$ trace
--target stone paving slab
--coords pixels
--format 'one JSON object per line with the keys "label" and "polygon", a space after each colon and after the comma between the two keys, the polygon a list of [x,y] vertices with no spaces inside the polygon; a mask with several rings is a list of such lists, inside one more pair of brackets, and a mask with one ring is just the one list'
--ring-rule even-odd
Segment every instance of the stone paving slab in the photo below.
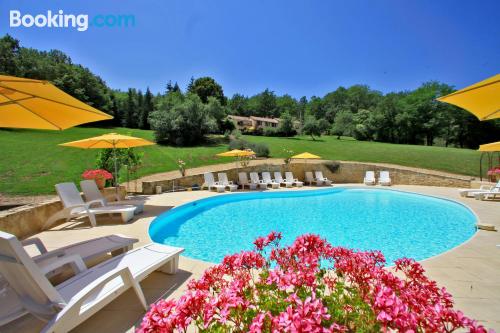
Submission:
{"label": "stone paving slab", "polygon": [[[468,241],[454,249],[421,262],[429,277],[437,281],[440,286],[445,286],[454,297],[457,308],[463,310],[465,314],[479,320],[484,326],[500,331],[500,246],[500,233],[480,230]],[[219,195],[213,192],[203,191],[168,193],[146,197],[147,201],[144,214],[138,215],[130,224],[122,224],[117,221],[99,217],[97,227],[91,229],[87,221],[69,222],[37,235],[42,239],[49,249],[55,249],[71,243],[114,233],[118,233],[139,238],[139,245],[150,242],[148,234],[148,226],[157,215],[178,205],[202,198]],[[134,326],[139,323],[144,313],[137,301],[133,292],[129,290],[99,312],[77,327],[73,332],[133,332]],[[188,281],[193,278],[199,278],[203,272],[211,264],[181,256],[179,273],[173,276],[155,272],[141,283],[148,303],[152,303],[160,298],[179,297],[185,289]],[[459,197],[457,189],[450,188],[401,185],[391,187],[400,190],[409,191],[456,200],[470,207],[477,215],[481,222],[494,225],[500,231],[500,202],[484,201]],[[44,324],[28,315],[0,329],[0,332],[38,332]],[[343,184],[340,186],[361,186],[358,184]]]}

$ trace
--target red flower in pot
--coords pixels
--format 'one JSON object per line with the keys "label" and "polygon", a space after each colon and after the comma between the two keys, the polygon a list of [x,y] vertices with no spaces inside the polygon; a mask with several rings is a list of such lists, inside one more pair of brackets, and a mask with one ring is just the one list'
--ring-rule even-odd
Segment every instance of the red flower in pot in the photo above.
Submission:
{"label": "red flower in pot", "polygon": [[99,189],[103,189],[105,187],[106,181],[106,180],[114,178],[112,174],[106,170],[102,169],[94,169],[92,170],[87,170],[82,174],[82,178],[86,179],[87,180],[94,180],[96,183]]}

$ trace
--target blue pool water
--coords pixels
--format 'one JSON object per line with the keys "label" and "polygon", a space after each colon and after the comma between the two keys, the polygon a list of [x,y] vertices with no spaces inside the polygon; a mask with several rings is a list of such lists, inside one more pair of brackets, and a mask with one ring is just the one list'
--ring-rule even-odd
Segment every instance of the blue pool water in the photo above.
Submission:
{"label": "blue pool water", "polygon": [[388,264],[401,257],[408,257],[420,260],[439,254],[460,244],[472,237],[475,232],[476,217],[468,208],[452,201],[404,192],[380,189],[346,188],[331,188],[318,190],[300,191],[259,192],[222,195],[191,202],[168,211],[157,217],[150,226],[149,233],[153,241],[185,248],[184,256],[216,263],[221,261],[225,255],[253,248],[253,241],[256,237],[266,235],[271,231],[280,231],[283,235],[282,244],[290,244],[299,235],[306,233],[318,234],[333,244],[363,250],[380,249],[386,257]]}

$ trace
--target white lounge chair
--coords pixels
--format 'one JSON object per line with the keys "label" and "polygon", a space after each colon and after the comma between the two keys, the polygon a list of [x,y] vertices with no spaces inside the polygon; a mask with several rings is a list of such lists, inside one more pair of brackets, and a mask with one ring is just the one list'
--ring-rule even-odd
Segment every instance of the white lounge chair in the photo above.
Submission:
{"label": "white lounge chair", "polygon": [[[143,308],[147,311],[147,305],[139,282],[156,270],[171,274],[176,273],[178,266],[178,258],[183,249],[157,244],[149,244],[112,258],[91,268],[87,269],[81,258],[75,255],[65,257],[58,264],[73,264],[76,275],[60,284],[53,286],[38,266],[28,255],[18,240],[14,236],[0,231],[0,269],[5,279],[18,296],[24,309],[36,317],[48,323],[40,332],[68,332],[100,310],[128,289],[133,288]],[[2,307],[7,305],[2,302]]]}
{"label": "white lounge chair", "polygon": [[380,185],[390,186],[392,184],[391,179],[389,173],[389,171],[380,171],[379,177],[379,181],[378,181]]}
{"label": "white lounge chair", "polygon": [[265,183],[261,180],[260,179],[257,172],[252,172],[251,171],[250,176],[251,183],[255,184],[261,189],[267,189],[267,184]]}
{"label": "white lounge chair", "polygon": [[121,200],[117,194],[116,197],[116,201],[108,201],[103,195],[97,186],[94,180],[85,180],[80,182],[80,186],[87,202],[92,201],[101,201],[102,205],[104,206],[127,205],[131,205],[136,207],[135,214],[143,212],[145,202],[142,200]]}
{"label": "white lounge chair", "polygon": [[219,184],[224,186],[230,190],[231,192],[236,190],[238,189],[238,185],[232,183],[234,182],[230,181],[229,181],[226,173],[218,173],[218,182]]}
{"label": "white lounge chair", "polygon": [[267,184],[267,186],[271,186],[273,189],[277,189],[280,187],[280,183],[271,178],[270,172],[262,172],[262,182]]}
{"label": "white lounge chair", "polygon": [[284,185],[287,188],[289,188],[293,186],[293,182],[287,181],[283,179],[281,172],[277,171],[278,172],[274,172],[275,181],[279,183],[280,185]]}
{"label": "white lounge chair", "polygon": [[376,184],[375,173],[374,171],[366,171],[365,176],[363,181],[365,185],[374,185]]}
{"label": "white lounge chair", "polygon": [[459,190],[460,195],[463,197],[475,197],[476,194],[484,193],[492,191],[496,189],[500,189],[500,181],[498,181],[496,185],[492,186],[488,185],[481,185],[479,189],[469,189]]}
{"label": "white lounge chair", "polygon": [[329,178],[324,177],[322,171],[315,171],[315,177],[317,181],[323,181],[323,184],[328,186],[332,185],[332,182],[334,181],[327,179]]}
{"label": "white lounge chair", "polygon": [[292,172],[285,172],[285,178],[287,182],[291,182],[291,183],[296,185],[297,187],[301,187],[303,186],[303,182],[298,180],[299,179],[295,178]]}
{"label": "white lounge chair", "polygon": [[249,181],[246,172],[239,172],[238,175],[239,181],[239,185],[243,187],[242,188],[243,190],[246,186],[247,187],[251,190],[253,190],[257,189],[257,184],[250,182]]}
{"label": "white lounge chair", "polygon": [[[116,255],[126,252],[132,249],[134,243],[138,242],[138,239],[125,237],[120,235],[109,235],[69,245],[52,251],[48,251],[42,241],[36,237],[27,239],[20,242],[24,247],[35,246],[40,254],[31,257],[34,261],[43,271],[47,271],[48,266],[59,262],[62,257],[79,256],[86,265],[95,259],[107,254]],[[28,313],[23,307],[18,297],[1,275],[0,276],[0,297],[2,306],[0,308],[0,326],[4,325]],[[58,267],[51,272],[47,272],[46,275],[58,273],[63,270]],[[15,236],[5,233],[4,234],[15,238]]]}
{"label": "white lounge chair", "polygon": [[96,220],[95,215],[102,214],[120,214],[123,222],[125,223],[133,218],[136,207],[128,205],[123,205],[103,206],[101,200],[97,200],[84,202],[75,184],[73,183],[61,183],[54,186],[64,207],[62,210],[51,216],[45,224],[44,229],[48,228],[56,221],[64,218],[64,219],[68,220],[72,218],[85,216],[89,218],[92,227],[96,227]]}
{"label": "white lounge chair", "polygon": [[225,191],[225,187],[224,185],[220,185],[219,183],[215,181],[213,173],[209,172],[205,172],[207,173],[204,173],[204,183],[202,186],[202,188],[207,188],[209,191],[214,190],[218,192],[223,192]]}
{"label": "white lounge chair", "polygon": [[322,186],[324,182],[322,180],[318,180],[314,177],[312,172],[308,171],[309,172],[305,172],[305,183],[312,186],[314,184],[316,184],[318,186]]}
{"label": "white lounge chair", "polygon": [[[479,200],[494,199],[498,196],[499,198],[500,196],[500,186],[496,186],[489,191],[482,192],[478,192],[474,194],[475,199]],[[497,184],[498,185],[500,184],[500,182]]]}

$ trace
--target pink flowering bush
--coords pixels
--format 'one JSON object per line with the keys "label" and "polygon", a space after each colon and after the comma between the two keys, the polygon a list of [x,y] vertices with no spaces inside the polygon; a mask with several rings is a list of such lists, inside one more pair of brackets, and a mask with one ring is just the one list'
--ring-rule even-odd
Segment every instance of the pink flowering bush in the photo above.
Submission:
{"label": "pink flowering bush", "polygon": [[380,251],[361,252],[341,247],[335,247],[316,235],[305,235],[298,237],[292,245],[280,248],[281,233],[272,232],[266,237],[260,237],[254,242],[256,250],[243,252],[225,257],[222,263],[208,269],[199,280],[191,280],[184,295],[177,300],[162,300],[153,305],[145,316],[138,333],[186,331],[189,326],[200,332],[373,332],[379,331],[424,332],[451,332],[459,329],[471,332],[486,332],[485,328],[453,308],[453,302],[450,294],[424,275],[424,270],[420,264],[410,259],[398,259],[393,270],[397,275],[384,268],[385,260]]}

